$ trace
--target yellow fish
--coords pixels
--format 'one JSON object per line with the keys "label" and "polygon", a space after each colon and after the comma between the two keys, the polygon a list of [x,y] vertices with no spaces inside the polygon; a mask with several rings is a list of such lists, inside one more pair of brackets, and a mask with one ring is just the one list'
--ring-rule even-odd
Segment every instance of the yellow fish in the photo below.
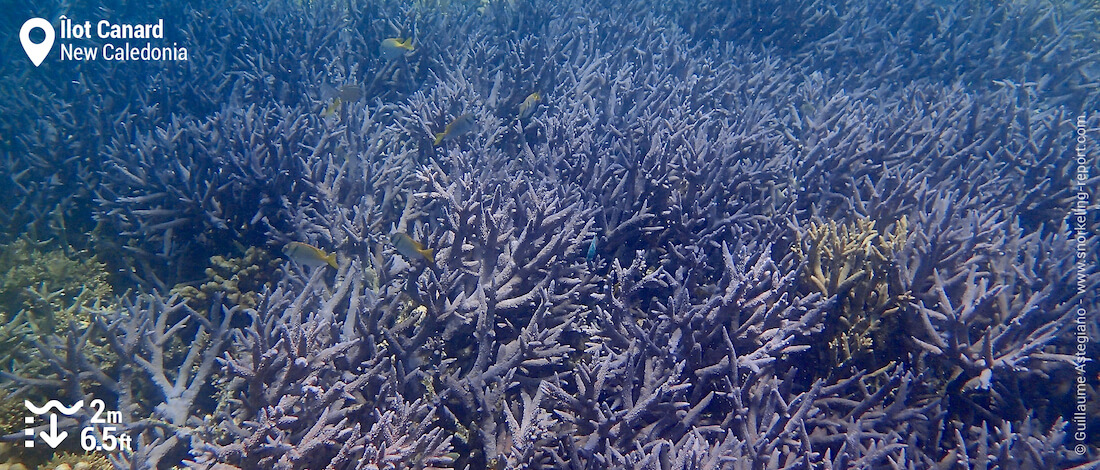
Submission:
{"label": "yellow fish", "polygon": [[541,96],[539,92],[534,92],[529,95],[524,100],[519,106],[519,116],[521,119],[525,119],[531,116],[537,108],[538,103],[541,99]]}
{"label": "yellow fish", "polygon": [[380,55],[387,61],[391,61],[401,57],[414,49],[411,38],[402,40],[401,38],[388,38],[383,40],[380,46]]}
{"label": "yellow fish", "polygon": [[434,136],[434,145],[440,145],[443,141],[451,140],[476,130],[477,125],[476,118],[470,113],[465,113],[454,119],[451,123],[447,125],[443,133],[439,133]]}
{"label": "yellow fish", "polygon": [[342,103],[341,99],[338,97],[333,100],[333,101],[321,114],[322,118],[327,118],[335,114],[339,109]]}
{"label": "yellow fish", "polygon": [[313,267],[328,265],[338,269],[335,253],[329,254],[320,249],[308,244],[297,242],[291,242],[283,247],[283,253],[296,262],[300,264]]}
{"label": "yellow fish", "polygon": [[396,232],[391,235],[391,241],[395,246],[398,252],[410,260],[426,259],[429,263],[434,264],[434,255],[432,249],[425,249],[422,244],[413,239],[407,234],[400,232]]}

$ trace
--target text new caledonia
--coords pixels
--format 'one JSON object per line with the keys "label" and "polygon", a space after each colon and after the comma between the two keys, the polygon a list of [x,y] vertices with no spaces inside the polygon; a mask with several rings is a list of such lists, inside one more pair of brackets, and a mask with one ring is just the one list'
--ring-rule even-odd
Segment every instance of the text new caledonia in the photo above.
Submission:
{"label": "text new caledonia", "polygon": [[[105,43],[101,47],[81,46],[70,43],[62,43],[60,48],[61,60],[96,60],[101,57],[105,60],[172,60],[185,61],[189,59],[186,47],[179,47],[175,42],[170,46],[155,46],[149,42],[133,45],[129,41],[122,44]],[[64,39],[90,39],[94,36],[100,39],[164,39],[164,19],[158,19],[156,23],[139,24],[112,23],[107,20],[99,20],[93,29],[91,21],[75,22],[65,16],[60,16],[59,38]]]}

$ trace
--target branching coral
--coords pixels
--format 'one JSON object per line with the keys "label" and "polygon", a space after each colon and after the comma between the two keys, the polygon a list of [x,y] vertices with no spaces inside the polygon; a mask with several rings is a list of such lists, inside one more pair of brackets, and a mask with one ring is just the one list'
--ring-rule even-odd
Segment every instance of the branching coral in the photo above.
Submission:
{"label": "branching coral", "polygon": [[344,468],[366,463],[403,468],[450,468],[450,436],[434,424],[438,418],[434,405],[419,401],[408,404],[394,390],[392,363],[386,355],[376,354],[358,339],[368,311],[377,308],[373,301],[359,302],[366,291],[361,270],[355,262],[343,274],[340,284],[328,287],[320,275],[314,275],[300,294],[276,288],[258,305],[241,345],[223,357],[224,371],[216,410],[194,429],[195,448],[200,451],[192,464],[202,469],[217,463],[244,468],[259,466],[277,468]]}
{"label": "branching coral", "polygon": [[38,244],[25,240],[19,240],[8,245],[0,246],[0,306],[5,324],[9,323],[18,315],[22,315],[36,331],[47,332],[64,327],[71,321],[87,326],[88,322],[85,314],[80,311],[81,307],[91,307],[108,302],[113,298],[113,290],[108,281],[108,275],[103,264],[97,261],[96,257],[87,253],[68,254],[47,242]]}
{"label": "branching coral", "polygon": [[[894,271],[894,257],[905,245],[908,234],[907,218],[903,217],[893,224],[893,232],[881,236],[869,219],[859,219],[848,225],[810,223],[805,239],[794,250],[805,262],[803,281],[827,298],[835,298],[837,303],[836,314],[830,316],[825,337],[828,343],[828,362],[843,366],[854,360],[863,367],[878,368],[885,364],[897,350],[895,343],[899,325],[899,309],[910,297],[903,291]],[[868,355],[875,356],[877,360],[866,361]]]}
{"label": "branching coral", "polygon": [[[1071,170],[1075,151],[1061,144],[1070,122],[1091,130],[1100,116],[1073,117],[1098,105],[1096,12],[1079,2],[802,1],[762,0],[735,10],[713,1],[323,2],[224,0],[205,5],[120,6],[117,12],[177,18],[180,43],[204,52],[177,64],[73,62],[70,75],[20,73],[17,65],[0,66],[0,111],[0,180],[13,189],[0,195],[0,241],[48,235],[66,252],[25,245],[6,285],[2,358],[17,365],[34,356],[35,367],[3,372],[9,391],[48,390],[64,402],[99,396],[120,412],[138,450],[110,456],[115,466],[221,468],[919,468],[1001,466],[1051,468],[1075,465],[1055,399],[1038,391],[1074,372],[1070,321],[1096,329],[1096,273],[1074,274],[1075,248],[1065,224],[1076,173],[1100,174],[1096,161]],[[336,253],[336,267],[314,268],[262,257],[293,240]],[[113,302],[97,264],[71,236],[95,224],[94,253],[129,292]],[[83,289],[42,282],[68,272],[33,271],[51,259],[87,280]],[[470,131],[434,146],[432,135],[463,114],[475,123]],[[385,38],[412,38],[413,49],[394,57],[379,48]],[[433,261],[391,241],[400,232],[435,252]],[[46,0],[35,7],[79,16],[85,8]],[[80,413],[58,424],[72,432],[89,418]],[[1090,219],[1079,231],[1095,234],[1100,224]],[[535,108],[519,109],[537,91]]]}
{"label": "branching coral", "polygon": [[[20,240],[0,248],[0,356],[3,365],[4,403],[5,414],[19,410],[19,422],[4,420],[0,435],[10,435],[22,431],[23,400],[28,399],[36,403],[47,402],[61,385],[67,388],[93,387],[100,377],[80,372],[84,366],[106,369],[114,368],[119,358],[106,344],[107,332],[94,324],[94,312],[111,307],[116,300],[104,265],[87,253],[68,254],[49,243],[36,244],[26,240]],[[52,380],[59,367],[66,372],[63,380]],[[27,455],[42,454],[41,450],[26,450]]]}

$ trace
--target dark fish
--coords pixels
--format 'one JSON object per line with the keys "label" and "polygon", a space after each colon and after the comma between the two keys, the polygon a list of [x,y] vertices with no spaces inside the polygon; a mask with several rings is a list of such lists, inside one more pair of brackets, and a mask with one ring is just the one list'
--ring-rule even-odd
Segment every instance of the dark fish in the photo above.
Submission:
{"label": "dark fish", "polygon": [[347,103],[354,103],[363,97],[363,89],[357,84],[347,84],[338,88],[338,98]]}
{"label": "dark fish", "polygon": [[335,88],[327,84],[322,84],[321,89],[321,97],[323,101],[330,101],[330,104],[323,110],[321,115],[326,118],[332,116],[338,112],[343,104],[357,102],[363,97],[364,93],[362,87],[357,84],[348,84]]}

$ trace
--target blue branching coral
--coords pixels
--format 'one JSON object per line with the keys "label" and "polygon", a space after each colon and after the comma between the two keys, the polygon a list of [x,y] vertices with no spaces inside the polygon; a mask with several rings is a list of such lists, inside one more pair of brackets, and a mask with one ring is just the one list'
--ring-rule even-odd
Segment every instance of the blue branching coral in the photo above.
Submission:
{"label": "blue branching coral", "polygon": [[[1095,202],[1077,226],[1077,173],[1100,174],[1097,157],[1077,167],[1071,141],[1081,125],[1094,153],[1100,94],[1095,86],[1098,13],[1089,1],[762,1],[740,6],[714,1],[223,1],[169,6],[150,1],[80,8],[53,1],[12,17],[163,17],[172,40],[191,50],[188,62],[49,62],[34,70],[16,60],[0,65],[0,181],[0,245],[34,241],[94,257],[104,298],[66,310],[68,320],[26,342],[0,342],[0,357],[37,357],[36,367],[1,373],[9,401],[46,392],[65,403],[99,398],[123,414],[122,430],[135,438],[135,451],[108,455],[117,468],[664,468],[1064,468],[1096,460],[1100,447],[1095,435],[1074,450],[1072,396],[1078,357],[1074,328],[1098,333],[1100,272],[1077,269],[1078,245],[1096,244]],[[274,259],[290,241],[336,254],[336,268]],[[431,259],[390,242],[395,232],[433,251]],[[91,416],[77,413],[60,424],[77,433]],[[379,48],[388,39],[412,40],[399,55]],[[456,119],[463,127],[435,142]],[[1094,249],[1081,262],[1096,265]]]}

